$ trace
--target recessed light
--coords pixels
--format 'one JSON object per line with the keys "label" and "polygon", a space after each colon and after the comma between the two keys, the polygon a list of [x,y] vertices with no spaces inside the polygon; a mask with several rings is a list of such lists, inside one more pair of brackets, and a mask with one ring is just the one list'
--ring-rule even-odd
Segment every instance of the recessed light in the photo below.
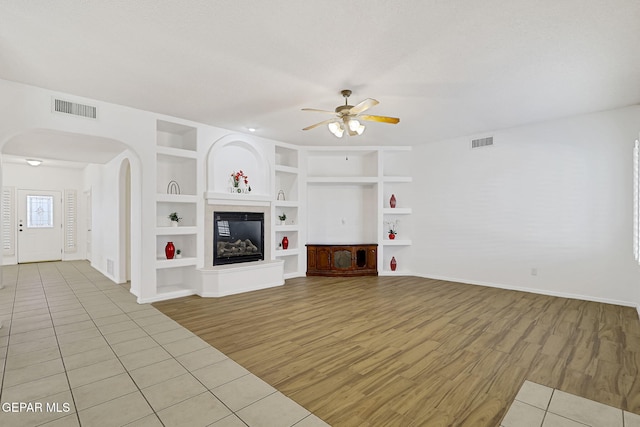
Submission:
{"label": "recessed light", "polygon": [[250,127],[248,129],[249,132],[255,132],[256,130],[256,128]]}
{"label": "recessed light", "polygon": [[33,159],[26,159],[26,162],[30,165],[36,167],[34,166],[39,166],[42,162],[41,160]]}

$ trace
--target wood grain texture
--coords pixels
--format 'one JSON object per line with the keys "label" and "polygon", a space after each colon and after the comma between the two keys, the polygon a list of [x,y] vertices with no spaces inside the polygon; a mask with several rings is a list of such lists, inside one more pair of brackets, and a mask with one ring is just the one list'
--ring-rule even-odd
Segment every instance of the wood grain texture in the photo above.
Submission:
{"label": "wood grain texture", "polygon": [[640,414],[640,323],[634,308],[412,277],[369,277],[347,278],[307,277],[287,280],[285,286],[215,299],[204,299],[196,296],[156,303],[155,307],[333,426],[497,426],[525,379]]}

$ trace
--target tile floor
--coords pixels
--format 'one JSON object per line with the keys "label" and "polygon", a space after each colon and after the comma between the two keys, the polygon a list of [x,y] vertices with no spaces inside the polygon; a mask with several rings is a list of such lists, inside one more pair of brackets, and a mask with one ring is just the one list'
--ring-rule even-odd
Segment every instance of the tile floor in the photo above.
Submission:
{"label": "tile floor", "polygon": [[4,289],[0,289],[0,373],[2,377],[0,420],[1,426],[203,426],[291,426],[302,427],[327,426],[324,422],[149,305],[140,305],[126,288],[114,284],[83,261],[44,263],[2,267]]}
{"label": "tile floor", "polygon": [[586,426],[597,427],[640,427],[640,415],[635,414],[561,391],[528,381],[525,381],[502,421],[501,427],[582,427]]}

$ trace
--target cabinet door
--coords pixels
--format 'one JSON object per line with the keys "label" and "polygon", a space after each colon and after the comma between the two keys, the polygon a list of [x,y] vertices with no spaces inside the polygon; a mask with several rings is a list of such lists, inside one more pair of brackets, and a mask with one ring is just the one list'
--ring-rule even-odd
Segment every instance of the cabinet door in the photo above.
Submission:
{"label": "cabinet door", "polygon": [[307,269],[308,271],[312,271],[316,269],[316,255],[317,257],[316,248],[314,247],[308,247],[307,250]]}
{"label": "cabinet door", "polygon": [[368,250],[367,263],[367,267],[372,270],[377,270],[377,251],[376,247],[369,247]]}
{"label": "cabinet door", "polygon": [[331,270],[331,252],[330,248],[317,248],[316,265],[316,270]]}
{"label": "cabinet door", "polygon": [[333,251],[334,263],[333,267],[336,269],[352,269],[352,253],[351,249],[336,249]]}

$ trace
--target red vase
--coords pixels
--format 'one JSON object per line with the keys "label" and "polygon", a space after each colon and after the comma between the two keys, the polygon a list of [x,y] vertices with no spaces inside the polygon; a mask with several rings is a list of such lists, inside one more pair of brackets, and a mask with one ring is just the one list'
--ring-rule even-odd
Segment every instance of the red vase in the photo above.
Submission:
{"label": "red vase", "polygon": [[167,259],[173,259],[175,254],[175,247],[173,243],[169,241],[165,247],[165,254]]}
{"label": "red vase", "polygon": [[287,237],[285,235],[282,240],[282,247],[284,250],[288,249],[288,246],[289,242]]}
{"label": "red vase", "polygon": [[397,265],[397,263],[395,257],[392,257],[390,264],[391,271],[396,271]]}
{"label": "red vase", "polygon": [[393,193],[390,199],[390,206],[391,208],[395,208],[396,206],[396,199],[394,194]]}
{"label": "red vase", "polygon": [[395,234],[393,233],[389,233],[389,239],[391,240],[395,239]]}

